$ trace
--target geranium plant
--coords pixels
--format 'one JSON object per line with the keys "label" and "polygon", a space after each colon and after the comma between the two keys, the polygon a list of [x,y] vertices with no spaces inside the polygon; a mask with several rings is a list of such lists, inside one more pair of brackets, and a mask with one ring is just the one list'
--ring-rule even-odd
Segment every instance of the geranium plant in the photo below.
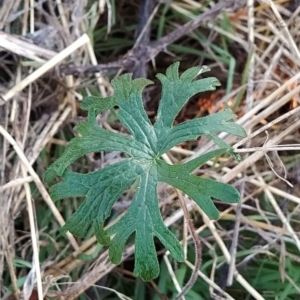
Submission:
{"label": "geranium plant", "polygon": [[[179,75],[179,63],[175,63],[168,68],[165,75],[161,74],[156,75],[162,85],[162,93],[155,123],[151,123],[143,106],[142,95],[143,89],[152,82],[146,79],[133,79],[131,74],[121,75],[112,81],[114,95],[106,98],[87,97],[83,100],[81,108],[88,111],[87,120],[78,124],[74,129],[80,135],[72,139],[65,151],[47,170],[45,176],[46,182],[51,183],[57,175],[64,180],[50,187],[50,194],[54,201],[68,197],[85,196],[85,200],[62,228],[79,237],[83,237],[91,225],[100,244],[109,246],[109,257],[114,264],[120,263],[123,250],[129,237],[135,233],[135,262],[134,275],[139,276],[144,280],[151,280],[159,276],[159,266],[153,238],[156,236],[177,261],[183,261],[184,257],[182,247],[173,233],[165,226],[160,212],[157,186],[159,182],[164,182],[182,191],[194,200],[209,218],[218,219],[219,213],[212,200],[214,198],[230,203],[236,203],[239,199],[239,193],[234,187],[214,180],[193,175],[192,172],[209,160],[225,153],[234,154],[230,146],[216,135],[220,132],[225,132],[242,137],[246,136],[243,128],[232,121],[234,115],[229,109],[208,116],[187,121],[174,126],[174,120],[182,108],[192,96],[200,92],[213,90],[221,84],[216,78],[194,79],[200,74],[210,69],[203,67],[193,67]],[[203,135],[207,135],[220,147],[184,164],[170,165],[163,161],[161,156],[173,147],[183,142],[194,140]],[[77,173],[67,169],[74,161],[88,153],[101,151],[120,151],[126,154],[124,160],[87,174]],[[113,205],[119,199],[123,192],[137,181],[136,193],[125,215],[115,224],[105,230],[104,222],[110,216]],[[111,132],[99,126],[96,121],[96,116],[106,110],[118,107],[117,117],[131,135]]]}

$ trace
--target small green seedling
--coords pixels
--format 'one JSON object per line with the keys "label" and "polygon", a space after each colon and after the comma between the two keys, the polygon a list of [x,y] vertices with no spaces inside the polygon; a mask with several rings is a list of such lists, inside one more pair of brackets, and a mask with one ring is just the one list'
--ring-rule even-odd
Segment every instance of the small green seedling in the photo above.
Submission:
{"label": "small green seedling", "polygon": [[[194,80],[200,73],[210,70],[206,67],[192,67],[179,76],[179,63],[175,63],[168,68],[165,75],[161,74],[156,75],[162,84],[162,94],[158,109],[156,123],[152,125],[143,107],[142,94],[143,89],[152,82],[146,79],[133,79],[131,74],[122,75],[112,81],[115,95],[105,98],[87,97],[83,100],[81,108],[88,111],[87,120],[78,124],[74,129],[81,135],[72,139],[62,156],[49,167],[45,175],[45,181],[51,183],[56,176],[62,177],[63,181],[49,188],[53,201],[69,197],[86,196],[84,201],[63,227],[63,231],[69,231],[76,236],[83,237],[91,225],[100,244],[109,246],[109,258],[115,265],[120,263],[123,250],[129,237],[135,232],[135,260],[134,275],[139,276],[144,280],[151,280],[159,276],[159,266],[153,237],[156,236],[178,262],[184,260],[183,249],[174,234],[165,226],[160,212],[157,191],[157,182],[164,182],[182,191],[195,201],[209,218],[217,219],[220,215],[212,200],[214,198],[230,203],[239,202],[239,193],[234,187],[217,181],[192,175],[193,171],[209,160],[225,153],[234,154],[230,146],[216,135],[220,132],[225,132],[242,137],[246,136],[243,128],[231,121],[235,116],[229,109],[206,117],[193,119],[173,126],[174,119],[189,99],[197,93],[214,89],[221,84],[216,78],[209,78]],[[161,156],[173,147],[183,142],[197,139],[201,135],[208,135],[221,148],[209,152],[184,164],[170,165],[161,160]],[[85,154],[100,151],[120,151],[126,154],[124,160],[87,174],[76,173],[66,169],[70,164]],[[104,222],[110,216],[112,207],[125,190],[138,181],[135,195],[125,215],[115,224],[104,231]],[[116,106],[119,108],[117,116],[132,136],[111,132],[100,127],[96,121],[96,116],[102,112]]]}

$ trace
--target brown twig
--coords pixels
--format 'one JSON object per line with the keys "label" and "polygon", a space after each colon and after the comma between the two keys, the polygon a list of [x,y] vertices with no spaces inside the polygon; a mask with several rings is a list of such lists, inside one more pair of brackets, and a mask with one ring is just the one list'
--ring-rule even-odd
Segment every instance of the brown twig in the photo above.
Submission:
{"label": "brown twig", "polygon": [[187,222],[189,230],[193,240],[195,247],[195,261],[194,268],[192,272],[192,274],[188,281],[181,291],[174,299],[175,300],[179,300],[192,288],[196,281],[198,277],[198,270],[200,269],[202,258],[202,248],[200,239],[196,232],[188,210],[185,202],[180,192],[176,190],[185,218]]}
{"label": "brown twig", "polygon": [[134,72],[140,64],[145,64],[156,57],[161,52],[165,51],[168,46],[184,36],[192,32],[202,24],[216,18],[224,11],[234,11],[245,5],[246,1],[244,0],[223,0],[210,9],[195,18],[195,19],[188,22],[155,42],[153,42],[148,45],[141,44],[128,51],[122,58],[117,61],[104,64],[100,64],[96,66],[82,66],[64,67],[60,68],[60,76],[72,75],[81,76],[92,73],[103,72],[110,70],[122,69],[126,71]]}

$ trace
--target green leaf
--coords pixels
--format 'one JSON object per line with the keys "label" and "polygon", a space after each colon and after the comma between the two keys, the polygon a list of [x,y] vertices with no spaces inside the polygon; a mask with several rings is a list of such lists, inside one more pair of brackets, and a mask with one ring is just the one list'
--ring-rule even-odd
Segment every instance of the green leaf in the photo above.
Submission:
{"label": "green leaf", "polygon": [[84,101],[81,106],[82,109],[87,110],[94,111],[97,116],[100,113],[110,109],[114,107],[116,104],[114,100],[114,97],[103,98],[92,96],[87,96],[89,97],[85,97]]}
{"label": "green leaf", "polygon": [[132,74],[125,74],[116,79],[111,82],[115,92],[114,97],[115,101],[120,109],[118,115],[119,120],[121,121],[123,125],[127,128],[134,138],[151,149],[154,150],[157,143],[156,135],[152,125],[143,107],[142,94],[143,88],[153,82],[145,79],[138,79],[132,80]]}
{"label": "green leaf", "polygon": [[144,280],[150,280],[159,276],[159,267],[156,255],[156,252],[153,240],[153,236],[157,236],[162,243],[178,261],[183,261],[183,251],[177,239],[172,233],[164,224],[159,210],[156,187],[158,181],[156,174],[156,167],[149,165],[149,167],[146,166],[144,172],[141,177],[137,188],[137,192],[130,207],[124,217],[117,223],[108,229],[109,234],[115,234],[110,246],[110,259],[116,264],[120,263],[122,252],[126,242],[131,234],[135,233],[136,237],[135,246],[135,261],[134,276],[140,276]]}
{"label": "green leaf", "polygon": [[244,129],[239,125],[229,121],[236,116],[229,110],[224,110],[224,111],[201,118],[195,119],[188,121],[182,123],[171,128],[163,133],[160,137],[159,141],[161,145],[160,153],[163,154],[164,153],[176,145],[183,142],[197,139],[200,135],[204,135],[215,136],[219,132],[225,132],[242,137],[246,136]]}
{"label": "green leaf", "polygon": [[[164,224],[160,211],[157,193],[158,182],[165,182],[184,192],[194,200],[211,219],[218,219],[219,213],[212,200],[217,199],[233,204],[239,200],[239,193],[234,187],[211,179],[196,176],[191,173],[209,160],[224,154],[234,155],[232,148],[216,135],[220,132],[226,132],[238,136],[246,136],[243,128],[231,121],[235,115],[228,110],[205,117],[192,120],[173,126],[174,119],[191,96],[203,91],[213,90],[220,84],[216,78],[194,79],[200,74],[209,70],[205,67],[195,67],[185,71],[181,76],[178,72],[179,62],[167,68],[166,75],[157,75],[162,84],[162,94],[155,124],[151,123],[143,106],[142,92],[144,88],[152,82],[145,79],[132,79],[132,74],[125,74],[113,80],[114,95],[106,98],[89,96],[84,99],[81,108],[88,111],[88,119],[75,126],[78,136],[72,139],[62,156],[49,167],[45,174],[45,181],[51,183],[57,175],[63,179],[50,188],[50,195],[54,201],[70,197],[81,196],[86,197],[83,202],[66,223],[62,229],[82,238],[92,225],[99,244],[109,245],[109,257],[114,264],[120,263],[125,245],[133,234],[135,238],[135,260],[134,275],[139,276],[144,280],[151,280],[159,276],[159,266],[153,237],[158,239],[178,262],[184,260],[183,250],[177,238]],[[168,165],[159,157],[174,146],[185,141],[197,139],[201,135],[208,135],[220,148],[204,154],[184,164]],[[85,174],[77,173],[67,169],[73,162],[88,153],[100,151],[120,151],[127,154],[126,159],[93,172]],[[130,186],[134,185],[137,189],[130,206],[125,214],[118,222],[106,229],[104,225],[111,213],[113,205]],[[132,136],[111,132],[100,127],[95,120],[98,114],[113,107],[117,107],[117,117]]]}
{"label": "green leaf", "polygon": [[[135,166],[131,159],[128,159],[116,164],[108,166],[98,171],[87,174],[81,174],[67,171],[61,176],[66,180],[51,187],[50,194],[53,200],[58,200],[63,198],[86,195],[85,201],[81,204],[77,210],[66,223],[63,228],[66,231],[70,230],[75,236],[83,237],[94,220],[94,226],[96,237],[99,237],[99,241],[107,240],[103,232],[103,223],[109,216],[113,205],[127,188],[134,182],[139,172],[138,170],[139,166]],[[87,214],[90,218],[85,218]]]}
{"label": "green leaf", "polygon": [[158,180],[169,184],[184,192],[193,199],[194,199],[208,217],[212,219],[219,219],[219,213],[211,199],[214,198],[230,203],[234,203],[238,202],[239,198],[239,194],[237,190],[233,187],[227,184],[222,183],[209,179],[198,177],[190,174],[186,171],[185,165],[168,165],[162,161],[158,161]]}
{"label": "green leaf", "polygon": [[77,159],[88,153],[103,151],[122,151],[134,157],[141,157],[150,158],[154,153],[153,151],[143,144],[138,142],[138,141],[126,136],[108,131],[98,126],[95,119],[94,123],[86,121],[81,123],[73,129],[82,135],[82,137],[77,137],[71,140],[67,148],[61,157],[48,168],[45,174],[45,182],[50,183],[56,175],[62,176],[63,173],[68,166]]}
{"label": "green leaf", "polygon": [[212,159],[226,153],[230,153],[231,152],[231,148],[227,146],[227,147],[219,149],[213,150],[202,155],[194,159],[189,161],[183,165],[179,165],[185,170],[183,171],[190,173],[195,170],[195,169],[200,167],[207,162]]}
{"label": "green leaf", "polygon": [[220,82],[215,78],[208,78],[192,81],[198,75],[209,70],[209,67],[195,67],[185,71],[180,77],[178,72],[179,62],[177,62],[170,66],[166,71],[166,75],[158,74],[157,77],[162,83],[162,95],[157,114],[157,120],[154,126],[156,130],[159,134],[162,129],[167,129],[172,127],[175,118],[186,103],[191,97],[200,92],[212,90],[216,90],[216,86],[220,86]]}

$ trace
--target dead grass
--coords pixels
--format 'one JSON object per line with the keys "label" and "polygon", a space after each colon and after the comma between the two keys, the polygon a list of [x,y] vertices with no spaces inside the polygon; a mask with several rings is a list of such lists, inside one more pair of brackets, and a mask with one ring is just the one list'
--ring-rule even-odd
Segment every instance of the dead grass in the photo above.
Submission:
{"label": "dead grass", "polygon": [[[111,28],[113,6],[107,1],[90,2],[86,1],[50,1],[46,2],[29,0],[23,2],[6,0],[0,9],[1,78],[0,121],[1,166],[0,171],[0,275],[0,297],[4,298],[10,288],[16,299],[29,299],[33,289],[38,291],[39,299],[46,295],[58,299],[77,299],[81,294],[107,277],[115,267],[109,260],[107,249],[99,250],[94,236],[81,241],[68,234],[66,239],[59,235],[59,231],[71,209],[53,203],[43,182],[43,171],[54,157],[47,157],[53,150],[54,145],[66,145],[65,133],[61,131],[62,126],[81,117],[78,108],[83,92],[87,94],[94,93],[95,88],[86,87],[88,80],[95,80],[98,94],[105,96],[112,91],[106,77],[98,73],[88,79],[73,76],[59,77],[56,69],[63,64],[73,63],[78,66],[97,65],[97,60],[90,37],[99,20],[106,17],[108,34]],[[235,184],[243,195],[240,204],[224,208],[219,221],[210,221],[195,204],[186,198],[188,206],[198,223],[197,233],[201,236],[206,249],[212,253],[213,263],[208,273],[198,270],[199,277],[208,284],[211,297],[223,299],[235,299],[231,291],[225,287],[238,282],[243,294],[252,295],[253,299],[266,299],[266,295],[254,288],[249,279],[244,276],[240,265],[250,264],[257,256],[269,256],[276,260],[282,281],[290,284],[300,293],[297,283],[287,274],[286,265],[287,257],[294,263],[299,263],[300,242],[298,218],[300,201],[299,186],[299,130],[300,126],[299,109],[300,74],[299,31],[300,22],[299,15],[300,7],[293,8],[294,1],[285,0],[256,2],[248,0],[248,8],[228,14],[234,32],[227,31],[214,21],[208,22],[209,36],[228,38],[251,56],[246,67],[247,81],[217,103],[235,102],[242,88],[245,92],[239,108],[242,112],[237,121],[249,132],[249,137],[240,142],[224,134],[219,135],[243,155],[243,160],[238,163],[222,159],[210,164],[214,176],[223,181]],[[162,202],[162,211],[169,212],[165,219],[166,225],[182,229],[184,250],[188,253],[190,237],[182,219],[184,214],[174,201]],[[197,148],[173,148],[168,159],[188,160],[210,149],[214,144],[201,139]],[[196,1],[173,1],[170,6],[174,13],[183,13],[190,16],[198,5]],[[180,292],[182,287],[177,278],[176,267],[166,251],[163,257],[176,291]],[[240,240],[250,231],[260,237],[260,243],[247,250]],[[226,263],[230,266],[226,285],[221,286],[216,275],[218,268]],[[54,254],[48,257],[41,254],[42,249],[53,244]],[[133,254],[134,247],[128,245],[124,251],[123,262]],[[100,121],[109,131],[112,124],[103,117]],[[39,227],[41,217],[49,220],[48,227]],[[280,176],[293,183],[294,188],[288,188]],[[84,261],[82,256],[91,257],[96,253],[96,260]],[[188,268],[193,269],[193,265],[187,256],[185,263]],[[241,257],[237,255],[242,249],[251,251]],[[62,277],[68,278],[62,286],[58,284]],[[173,200],[176,196],[171,190],[167,195]],[[89,168],[96,168],[90,156]],[[25,261],[31,264],[29,270],[24,267]],[[17,260],[22,260],[23,266],[17,266]],[[226,227],[226,222],[231,222],[230,231]],[[131,278],[131,273],[124,268],[124,272]],[[55,35],[48,34],[50,29],[55,31]],[[287,206],[283,206],[284,199],[289,202]],[[221,63],[214,63],[213,70]],[[172,202],[172,209],[165,209]],[[119,293],[119,299],[127,299]],[[23,286],[19,281],[20,277],[24,282]],[[42,204],[43,210],[37,210]]]}

